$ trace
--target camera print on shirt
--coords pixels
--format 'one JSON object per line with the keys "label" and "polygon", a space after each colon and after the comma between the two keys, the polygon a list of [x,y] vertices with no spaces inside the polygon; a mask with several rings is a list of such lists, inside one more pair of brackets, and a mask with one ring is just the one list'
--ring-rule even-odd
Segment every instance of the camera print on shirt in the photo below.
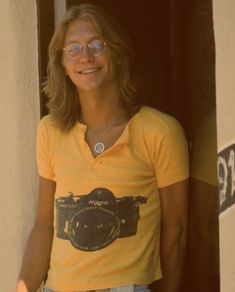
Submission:
{"label": "camera print on shirt", "polygon": [[131,196],[120,198],[116,198],[112,192],[105,188],[96,188],[86,195],[79,196],[75,196],[71,192],[69,196],[56,198],[56,236],[61,239],[69,240],[74,247],[80,250],[87,251],[95,251],[103,248],[109,245],[117,238],[132,236],[137,233],[137,224],[140,217],[139,210],[139,206],[147,202],[147,198],[140,196],[135,197]]}

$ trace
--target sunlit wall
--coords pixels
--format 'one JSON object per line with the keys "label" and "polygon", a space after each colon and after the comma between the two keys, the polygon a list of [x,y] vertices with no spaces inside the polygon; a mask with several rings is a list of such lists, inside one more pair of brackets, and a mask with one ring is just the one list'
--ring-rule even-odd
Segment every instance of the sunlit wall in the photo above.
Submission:
{"label": "sunlit wall", "polygon": [[219,153],[218,169],[219,179],[220,203],[220,260],[221,282],[221,292],[231,292],[235,291],[235,203],[235,177],[234,170],[235,161],[234,157],[235,149],[235,53],[235,2],[232,0],[214,0],[214,23],[216,47],[216,80],[217,102],[217,126]]}
{"label": "sunlit wall", "polygon": [[16,280],[18,273],[26,237],[32,224],[36,197],[36,191],[38,183],[36,172],[36,166],[34,157],[35,139],[35,130],[39,117],[38,62],[37,35],[37,24],[36,1],[28,0],[20,1],[8,0],[0,1],[0,25],[1,29],[0,38],[0,142],[0,236],[1,240],[0,255],[0,273],[1,277],[0,286],[0,291],[9,292],[14,291]]}

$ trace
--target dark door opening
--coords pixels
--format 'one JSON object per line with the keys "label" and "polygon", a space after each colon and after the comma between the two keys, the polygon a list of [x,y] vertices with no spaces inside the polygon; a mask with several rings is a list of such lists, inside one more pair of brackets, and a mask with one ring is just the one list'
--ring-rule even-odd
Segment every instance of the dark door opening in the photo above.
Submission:
{"label": "dark door opening", "polygon": [[[129,34],[134,45],[135,63],[136,61],[137,74],[142,80],[143,91],[145,104],[150,105],[166,112],[171,112],[171,93],[172,89],[171,74],[172,76],[171,67],[172,62],[171,57],[171,6],[170,1],[159,1],[149,0],[144,2],[144,6],[142,1],[129,1],[121,2],[113,0],[91,0],[90,2],[100,6],[117,20]],[[81,1],[71,0],[67,0],[67,7],[78,4]]]}
{"label": "dark door opening", "polygon": [[[178,1],[174,0],[162,1],[149,0],[145,1],[127,1],[121,4],[114,0],[93,0],[92,2],[101,6],[115,18],[126,30],[131,36],[135,49],[138,72],[143,78],[143,89],[145,104],[152,106],[175,116],[183,126],[190,144],[191,156],[191,176],[189,206],[189,228],[184,277],[181,291],[214,292],[219,291],[219,259],[218,204],[218,197],[216,167],[217,156],[216,133],[215,100],[215,49],[212,16],[212,0],[194,0],[190,1],[184,0]],[[75,0],[67,0],[68,7],[80,2]]]}
{"label": "dark door opening", "polygon": [[[191,166],[191,180],[189,204],[189,226],[185,273],[181,292],[195,291],[200,292],[219,292],[219,259],[218,212],[218,198],[216,168],[217,153],[216,140],[215,97],[215,49],[212,16],[212,0],[175,0],[157,1],[153,0],[139,1],[91,0],[89,1],[101,6],[117,20],[126,30],[130,35],[134,45],[138,71],[138,75],[142,76],[144,99],[146,104],[173,115],[179,120],[183,127],[190,144]],[[79,3],[79,0],[66,0],[67,7]],[[42,115],[46,114],[45,101],[45,96],[42,96]],[[37,1],[39,7],[48,7],[45,1]],[[45,76],[45,57],[43,63],[41,81]],[[42,24],[46,21],[43,13],[38,15]],[[44,56],[47,49],[44,44],[41,49],[41,55]],[[43,25],[42,25],[41,38],[43,44]],[[53,11],[53,5],[51,5],[50,11]]]}

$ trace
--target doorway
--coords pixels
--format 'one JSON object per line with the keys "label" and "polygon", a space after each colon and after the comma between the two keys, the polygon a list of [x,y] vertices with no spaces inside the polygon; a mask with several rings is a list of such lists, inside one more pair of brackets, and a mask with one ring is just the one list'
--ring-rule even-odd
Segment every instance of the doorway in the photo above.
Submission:
{"label": "doorway", "polygon": [[[120,25],[126,30],[131,38],[133,44],[134,50],[137,74],[140,78],[142,87],[143,97],[145,104],[150,105],[166,112],[171,112],[171,90],[172,92],[171,81],[171,37],[171,16],[170,1],[162,1],[146,0],[144,6],[142,1],[126,1],[122,3],[120,1],[110,0],[92,0],[87,2],[90,2],[100,6],[117,20]],[[69,7],[77,4],[82,1],[76,0],[67,0],[67,7]]]}
{"label": "doorway", "polygon": [[[153,0],[139,1],[91,0],[89,2],[99,5],[115,18],[125,29],[131,37],[135,50],[135,57],[137,74],[142,77],[142,90],[145,103],[176,117],[184,128],[190,147],[191,169],[191,176],[189,206],[189,231],[182,292],[219,292],[219,244],[218,211],[218,197],[216,168],[217,154],[216,136],[215,73],[215,49],[212,16],[212,0],[173,0],[159,1]],[[67,7],[78,4],[80,0],[66,0]]]}
{"label": "doorway", "polygon": [[[190,145],[191,171],[189,209],[189,226],[184,278],[182,282],[182,291],[213,292],[219,291],[219,241],[217,173],[216,169],[217,155],[215,89],[215,48],[212,15],[212,0],[178,0],[158,1],[153,0],[139,1],[127,1],[122,4],[114,0],[92,0],[94,4],[99,5],[114,17],[125,29],[131,37],[135,50],[135,61],[137,65],[137,73],[142,77],[143,91],[145,104],[149,105],[175,116],[183,126]],[[75,0],[67,0],[68,7],[79,2]]]}

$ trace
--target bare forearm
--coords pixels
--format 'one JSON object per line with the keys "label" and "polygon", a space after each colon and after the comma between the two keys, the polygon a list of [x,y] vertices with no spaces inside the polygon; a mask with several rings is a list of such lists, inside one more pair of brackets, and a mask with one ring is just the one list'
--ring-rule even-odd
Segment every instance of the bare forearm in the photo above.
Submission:
{"label": "bare forearm", "polygon": [[41,282],[45,279],[49,266],[51,249],[53,234],[53,228],[48,226],[35,226],[30,235],[27,244],[25,253],[23,259],[22,266],[16,292],[35,292],[40,286]]}
{"label": "bare forearm", "polygon": [[175,240],[172,240],[171,235],[166,234],[162,233],[161,246],[161,255],[163,274],[163,278],[161,282],[162,292],[180,292],[180,285],[183,268],[184,264],[184,260],[186,241],[186,228],[183,228]]}

